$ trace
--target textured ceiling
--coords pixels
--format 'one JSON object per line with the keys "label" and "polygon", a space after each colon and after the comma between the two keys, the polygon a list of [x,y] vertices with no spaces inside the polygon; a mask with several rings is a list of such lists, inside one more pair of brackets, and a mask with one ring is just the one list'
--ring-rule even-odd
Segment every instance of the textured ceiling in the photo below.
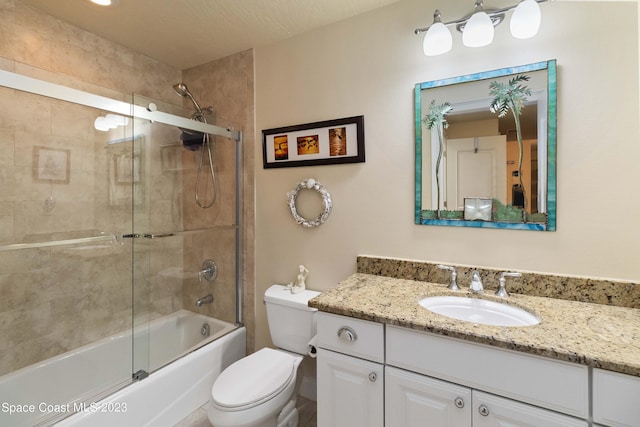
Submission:
{"label": "textured ceiling", "polygon": [[88,0],[20,0],[25,3],[86,30],[145,54],[182,70],[252,48],[273,43],[398,1],[394,0],[122,0],[114,7],[107,8],[91,4]]}

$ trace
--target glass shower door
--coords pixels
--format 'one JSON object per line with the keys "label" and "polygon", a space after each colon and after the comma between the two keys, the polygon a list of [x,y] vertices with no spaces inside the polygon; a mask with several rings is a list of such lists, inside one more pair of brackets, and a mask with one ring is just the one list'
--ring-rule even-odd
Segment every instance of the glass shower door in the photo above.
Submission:
{"label": "glass shower door", "polygon": [[[134,187],[133,220],[135,237],[133,244],[134,343],[134,373],[142,370],[141,375],[153,372],[191,350],[202,337],[199,323],[195,331],[182,329],[181,320],[197,313],[234,324],[238,322],[237,302],[239,298],[237,291],[238,226],[237,191],[238,173],[237,144],[235,140],[211,134],[206,139],[211,149],[211,163],[209,163],[209,148],[202,148],[203,134],[195,130],[198,140],[185,143],[184,139],[193,135],[184,130],[200,123],[187,119],[192,112],[181,107],[134,94],[134,104],[145,111],[156,110],[167,117],[166,123],[136,117],[133,122],[135,141],[140,143],[134,150],[139,172]],[[199,273],[210,260],[217,266],[217,277],[210,282]]]}
{"label": "glass shower door", "polygon": [[[120,125],[107,131],[99,130],[99,125],[111,112],[75,99],[78,93],[58,86],[48,94],[49,84],[2,71],[0,80],[0,118],[0,402],[14,410],[0,411],[0,425],[27,426],[59,420],[131,382],[132,353],[131,334],[132,313],[131,240],[121,237],[132,231],[132,205],[125,200],[132,187],[119,181],[130,135],[131,127],[127,117],[119,116]],[[41,93],[33,91],[32,87],[42,88]],[[66,100],[58,99],[60,93]]]}

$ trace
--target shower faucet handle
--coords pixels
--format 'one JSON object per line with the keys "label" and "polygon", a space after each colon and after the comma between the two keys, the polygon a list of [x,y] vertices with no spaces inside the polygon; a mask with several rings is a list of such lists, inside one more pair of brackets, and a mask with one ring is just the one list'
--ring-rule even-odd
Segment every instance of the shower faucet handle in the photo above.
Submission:
{"label": "shower faucet handle", "polygon": [[201,269],[198,273],[199,280],[201,283],[203,278],[209,282],[214,282],[217,277],[218,269],[216,263],[211,259],[206,259],[203,263]]}

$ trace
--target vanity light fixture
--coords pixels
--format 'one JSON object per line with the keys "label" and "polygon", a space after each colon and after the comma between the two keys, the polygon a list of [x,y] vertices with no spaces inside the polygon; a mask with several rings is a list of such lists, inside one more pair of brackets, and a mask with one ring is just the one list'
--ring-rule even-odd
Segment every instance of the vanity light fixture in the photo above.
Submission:
{"label": "vanity light fixture", "polygon": [[504,19],[507,12],[513,11],[510,23],[511,34],[517,39],[526,39],[536,35],[540,26],[541,16],[539,4],[549,0],[521,0],[518,4],[499,9],[484,9],[483,0],[475,0],[475,9],[473,13],[459,19],[443,23],[439,9],[435,11],[433,24],[428,27],[414,29],[415,34],[426,33],[423,42],[424,53],[428,56],[435,56],[448,52],[452,47],[452,36],[448,26],[455,26],[462,34],[463,44],[468,47],[480,47],[488,45],[493,41],[494,27],[498,26]]}

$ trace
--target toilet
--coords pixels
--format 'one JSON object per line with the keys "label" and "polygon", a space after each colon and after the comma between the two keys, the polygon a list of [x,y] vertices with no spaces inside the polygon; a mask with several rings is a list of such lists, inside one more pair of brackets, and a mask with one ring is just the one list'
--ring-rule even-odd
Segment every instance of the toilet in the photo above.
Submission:
{"label": "toilet", "polygon": [[307,301],[321,293],[309,290],[293,294],[290,288],[280,285],[272,285],[265,293],[264,298],[272,341],[279,349],[264,348],[232,364],[219,375],[212,388],[208,416],[210,423],[215,427],[298,427],[298,413],[295,407],[298,384],[300,380],[297,371],[307,351],[308,343],[316,334],[316,309],[307,307]]}

